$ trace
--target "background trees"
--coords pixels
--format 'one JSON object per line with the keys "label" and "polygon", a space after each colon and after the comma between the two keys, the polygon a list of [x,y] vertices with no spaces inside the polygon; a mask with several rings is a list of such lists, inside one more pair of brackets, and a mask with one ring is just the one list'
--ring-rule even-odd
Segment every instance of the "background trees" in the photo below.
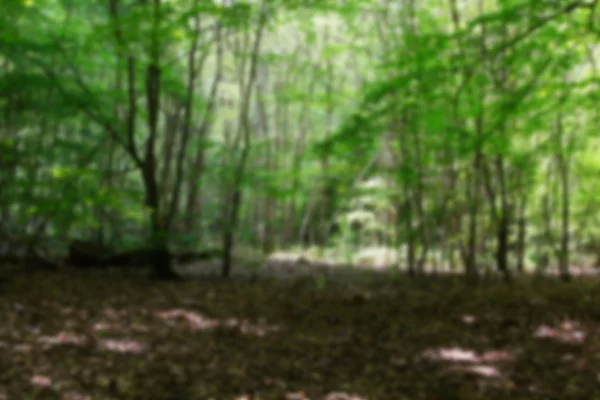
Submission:
{"label": "background trees", "polygon": [[[598,279],[580,279],[567,286],[555,280],[520,279],[512,286],[485,280],[474,287],[456,276],[413,278],[398,273],[460,272],[471,282],[483,274],[494,274],[508,281],[527,271],[552,272],[565,279],[600,263],[598,125],[598,12],[595,0],[1,0],[0,17],[0,398],[125,399],[475,399],[597,399],[600,361]],[[25,266],[57,267],[63,263],[78,267],[149,266],[155,278],[239,273],[239,280],[198,279],[184,284],[145,281],[112,271],[33,271]],[[340,264],[376,268],[341,268]]]}
{"label": "background trees", "polygon": [[384,1],[308,2],[124,1],[12,1],[1,5],[0,78],[1,241],[5,253],[20,247],[62,253],[74,237],[121,248],[152,245],[155,274],[171,276],[167,247],[195,249],[216,245],[226,248],[224,275],[228,272],[233,243],[265,251],[313,246],[329,258],[353,255],[355,261],[396,263],[412,272],[462,268],[472,277],[491,266],[508,279],[518,270],[556,265],[563,279],[569,278],[571,265],[592,265],[598,252],[597,150],[597,48],[596,2],[426,0],[401,3]]}

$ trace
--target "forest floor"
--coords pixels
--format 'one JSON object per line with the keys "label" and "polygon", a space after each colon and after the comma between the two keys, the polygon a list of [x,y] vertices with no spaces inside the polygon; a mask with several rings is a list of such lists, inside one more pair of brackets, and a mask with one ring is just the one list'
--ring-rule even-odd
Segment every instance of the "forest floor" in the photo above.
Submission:
{"label": "forest floor", "polygon": [[59,273],[40,272],[11,275],[0,282],[0,400],[55,399],[73,400],[120,399],[159,400],[225,399],[238,400],[303,400],[532,399],[600,399],[600,287],[597,278],[579,278],[567,285],[551,279],[519,281],[510,286],[489,280],[468,288],[458,276],[362,280],[340,285],[332,279],[233,278],[227,281],[209,277],[181,282],[160,283],[131,276],[101,272],[66,271]]}

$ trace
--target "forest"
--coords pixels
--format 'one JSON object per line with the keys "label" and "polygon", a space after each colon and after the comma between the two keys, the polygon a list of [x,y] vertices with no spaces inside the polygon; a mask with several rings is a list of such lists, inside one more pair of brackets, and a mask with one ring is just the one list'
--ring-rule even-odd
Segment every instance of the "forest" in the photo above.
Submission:
{"label": "forest", "polygon": [[600,65],[600,6],[596,0],[0,0],[0,400],[58,399],[63,400],[275,400],[600,399]]}

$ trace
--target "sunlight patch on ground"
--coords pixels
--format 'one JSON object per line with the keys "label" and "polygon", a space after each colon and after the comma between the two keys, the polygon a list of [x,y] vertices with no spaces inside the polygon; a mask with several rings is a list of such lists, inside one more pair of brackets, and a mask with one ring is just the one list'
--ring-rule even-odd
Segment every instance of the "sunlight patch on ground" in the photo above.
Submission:
{"label": "sunlight patch on ground", "polygon": [[42,336],[36,341],[39,343],[45,348],[49,348],[58,346],[62,345],[73,346],[83,346],[88,343],[88,339],[84,335],[80,335],[69,332],[62,331],[57,334],[53,336]]}
{"label": "sunlight patch on ground", "polygon": [[144,333],[149,332],[149,328],[147,326],[140,324],[134,324],[128,325],[116,322],[111,322],[101,321],[93,324],[92,328],[95,332],[104,333],[132,333],[130,332]]}
{"label": "sunlight patch on ground", "polygon": [[48,377],[43,375],[36,375],[32,377],[31,376],[30,383],[34,386],[40,388],[51,388],[53,384],[52,380]]}
{"label": "sunlight patch on ground", "polygon": [[362,249],[353,256],[353,263],[360,266],[369,267],[377,269],[383,269],[391,266],[398,262],[398,251],[384,247],[373,247]]}
{"label": "sunlight patch on ground", "polygon": [[509,352],[494,350],[486,351],[479,354],[472,350],[455,347],[449,348],[428,349],[422,354],[426,359],[436,362],[449,362],[453,364],[449,367],[450,371],[466,373],[476,375],[485,378],[501,378],[502,374],[498,368],[492,364],[511,361],[515,358]]}
{"label": "sunlight patch on ground", "polygon": [[262,323],[256,324],[243,319],[230,318],[223,322],[216,319],[206,317],[196,312],[182,309],[170,309],[172,310],[161,311],[154,314],[170,326],[175,327],[184,325],[192,331],[202,331],[211,330],[220,327],[225,327],[239,330],[242,334],[258,336],[262,337],[268,333],[276,331],[280,328]]}
{"label": "sunlight patch on ground", "polygon": [[296,253],[288,252],[278,251],[269,255],[267,261],[269,263],[299,263],[299,264],[308,262],[308,257],[301,253]]}
{"label": "sunlight patch on ground", "polygon": [[459,363],[483,363],[492,362],[490,363],[505,361],[511,361],[513,358],[511,354],[505,351],[488,351],[478,354],[472,350],[455,347],[453,348],[449,348],[429,349],[424,352],[424,357],[433,361],[445,361]]}
{"label": "sunlight patch on ground", "polygon": [[579,323],[575,321],[565,321],[558,327],[554,328],[546,325],[542,325],[537,328],[533,335],[536,338],[549,339],[569,344],[579,344],[583,343],[586,337],[586,333],[581,328]]}
{"label": "sunlight patch on ground", "polygon": [[325,400],[368,400],[364,397],[358,395],[341,392],[335,392],[327,395],[324,399]]}
{"label": "sunlight patch on ground", "polygon": [[208,318],[200,314],[194,312],[181,309],[174,309],[170,310],[158,312],[155,315],[171,326],[176,326],[184,324],[192,331],[203,331],[213,329],[219,326],[219,321],[217,320]]}
{"label": "sunlight patch on ground", "polygon": [[272,326],[261,323],[262,324],[255,324],[247,320],[239,320],[234,318],[230,318],[222,325],[232,328],[236,328],[243,334],[257,336],[261,337],[266,335],[268,333],[277,331],[279,328],[275,326]]}
{"label": "sunlight patch on ground", "polygon": [[74,347],[96,346],[100,349],[112,352],[128,354],[140,354],[146,351],[149,347],[144,343],[130,339],[109,339],[111,338],[97,339],[64,331],[52,336],[43,336],[37,339],[37,342],[43,346],[41,347],[45,350],[59,346],[76,346]]}
{"label": "sunlight patch on ground", "polygon": [[[58,400],[81,400],[134,397],[148,400],[180,384],[194,398],[236,399],[257,400],[259,389],[261,398],[311,400],[361,400],[379,398],[401,399],[404,390],[423,394],[422,398],[441,399],[448,397],[483,399],[490,398],[527,398],[543,400],[569,386],[570,398],[586,398],[582,394],[596,390],[599,361],[596,314],[598,303],[590,284],[565,288],[565,298],[574,300],[578,311],[571,316],[562,296],[557,296],[554,287],[541,286],[540,302],[531,301],[529,286],[516,286],[509,291],[501,287],[458,295],[452,280],[438,279],[423,287],[420,280],[406,280],[377,291],[367,284],[337,290],[316,290],[312,284],[291,286],[286,283],[237,280],[153,285],[128,280],[97,290],[97,278],[44,280],[34,283],[24,279],[18,287],[31,287],[31,292],[15,291],[0,309],[0,339],[4,344],[0,351],[9,361],[0,366],[0,398],[19,399],[47,394]],[[586,340],[578,347],[552,346],[556,332],[585,331]],[[357,303],[352,300],[355,291],[369,293],[370,300]],[[80,292],[98,296],[82,303]],[[537,339],[533,334],[541,325],[540,335],[549,339]],[[589,290],[590,302],[578,302]],[[267,335],[258,341],[245,335]],[[68,285],[76,287],[72,292],[60,289]],[[23,306],[19,301],[26,296],[29,302]],[[373,346],[373,337],[382,338]]]}
{"label": "sunlight patch on ground", "polygon": [[129,354],[142,354],[148,349],[148,345],[142,342],[134,340],[120,339],[104,339],[98,341],[98,347],[105,350],[118,353]]}
{"label": "sunlight patch on ground", "polygon": [[470,325],[474,324],[477,320],[477,318],[475,316],[466,314],[461,316],[461,321],[466,324],[469,325]]}
{"label": "sunlight patch on ground", "polygon": [[450,369],[457,372],[462,372],[469,373],[483,377],[488,378],[498,378],[502,375],[500,371],[496,367],[487,365],[464,365],[460,366],[454,366]]}

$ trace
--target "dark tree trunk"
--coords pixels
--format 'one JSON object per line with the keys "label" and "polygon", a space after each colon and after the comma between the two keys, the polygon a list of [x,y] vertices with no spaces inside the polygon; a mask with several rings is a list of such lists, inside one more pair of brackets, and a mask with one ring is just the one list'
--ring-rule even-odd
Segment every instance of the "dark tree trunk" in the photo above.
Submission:
{"label": "dark tree trunk", "polygon": [[[570,262],[570,173],[569,160],[562,149],[557,154],[557,161],[560,175],[561,193],[561,228],[560,247],[558,252],[559,272],[561,280],[566,281],[571,281]],[[566,147],[566,140],[564,136],[563,122],[562,115],[559,114],[557,121],[557,138],[558,142],[561,147]]]}
{"label": "dark tree trunk", "polygon": [[508,265],[509,224],[509,220],[504,212],[503,214],[498,222],[497,234],[497,238],[496,261],[497,267],[502,276],[505,281],[510,281],[511,277]]}
{"label": "dark tree trunk", "polygon": [[221,274],[222,278],[227,278],[230,276],[233,256],[235,233],[237,225],[242,194],[239,185],[236,185],[232,197],[229,210],[228,217],[226,221],[227,226],[225,228],[225,232],[223,236],[223,256]]}
{"label": "dark tree trunk", "polygon": [[[465,271],[468,282],[476,280],[477,270],[477,215],[479,211],[477,195],[477,180],[476,177],[474,182],[467,182],[471,191],[469,218],[469,223],[467,247],[464,252],[463,261],[465,265]],[[474,163],[474,170],[473,175],[476,176],[478,168],[478,156],[477,156]]]}
{"label": "dark tree trunk", "polygon": [[415,237],[412,225],[413,225],[412,210],[408,199],[406,202],[407,217],[406,215],[407,247],[407,266],[409,275],[415,275],[417,271],[416,268],[416,248]]}
{"label": "dark tree trunk", "polygon": [[178,277],[172,267],[171,256],[168,247],[168,240],[167,236],[160,212],[160,198],[153,160],[151,159],[146,163],[142,172],[144,185],[146,193],[146,205],[150,210],[150,224],[151,258],[150,262],[151,276],[158,279],[174,279]]}
{"label": "dark tree trunk", "polygon": [[242,182],[245,173],[252,144],[251,139],[251,133],[249,113],[250,113],[250,102],[252,94],[252,90],[256,79],[258,62],[263,31],[267,18],[267,8],[266,3],[263,3],[261,8],[260,15],[251,57],[249,74],[246,86],[244,88],[244,93],[239,118],[236,138],[242,139],[242,145],[241,152],[235,172],[231,195],[231,201],[226,209],[225,230],[222,237],[223,243],[223,251],[222,276],[227,277],[230,275],[235,232],[237,228],[239,216],[239,212],[242,202],[243,191]]}
{"label": "dark tree trunk", "polygon": [[526,242],[526,238],[527,226],[525,216],[525,206],[524,203],[521,207],[518,223],[517,242],[517,270],[519,274],[524,273],[525,269]]}
{"label": "dark tree trunk", "polygon": [[[569,230],[570,226],[570,211],[569,188],[569,172],[566,166],[562,165],[561,171],[562,189],[562,199],[561,222],[562,226],[561,233],[559,255],[559,271],[561,280],[566,281],[571,281],[570,262],[570,253],[569,249],[570,245],[570,234]],[[562,162],[566,165],[566,160]]]}
{"label": "dark tree trunk", "polygon": [[149,133],[145,148],[145,156],[142,166],[142,174],[146,195],[146,205],[150,211],[151,261],[151,276],[160,279],[175,279],[177,275],[172,267],[168,244],[166,224],[168,216],[165,209],[165,215],[162,214],[161,201],[157,173],[156,150],[156,143],[158,127],[158,117],[160,109],[161,81],[161,73],[159,60],[160,54],[160,43],[159,38],[161,11],[161,0],[153,0],[153,29],[151,38],[150,63],[146,70],[146,96],[147,120]]}

